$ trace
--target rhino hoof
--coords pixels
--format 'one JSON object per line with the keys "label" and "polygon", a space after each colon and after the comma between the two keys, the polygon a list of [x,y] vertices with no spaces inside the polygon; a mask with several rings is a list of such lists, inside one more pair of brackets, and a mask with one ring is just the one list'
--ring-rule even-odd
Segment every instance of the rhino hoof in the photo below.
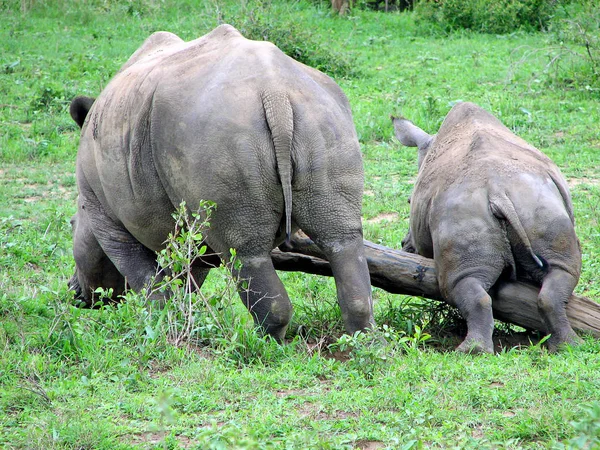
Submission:
{"label": "rhino hoof", "polygon": [[491,343],[487,345],[479,341],[472,339],[465,339],[462,344],[459,345],[456,350],[463,353],[470,354],[481,354],[488,353],[493,354],[493,344]]}
{"label": "rhino hoof", "polygon": [[572,331],[563,337],[558,337],[551,336],[546,342],[547,347],[549,352],[553,353],[558,352],[565,348],[567,346],[576,346],[582,344],[583,340]]}

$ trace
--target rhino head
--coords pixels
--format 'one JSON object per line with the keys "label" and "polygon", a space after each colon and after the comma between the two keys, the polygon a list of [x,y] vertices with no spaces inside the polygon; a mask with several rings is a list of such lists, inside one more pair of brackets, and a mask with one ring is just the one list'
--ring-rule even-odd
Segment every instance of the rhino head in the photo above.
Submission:
{"label": "rhino head", "polygon": [[75,294],[75,299],[82,301],[85,306],[94,306],[95,301],[94,297],[96,288],[101,287],[108,291],[112,290],[111,300],[116,300],[124,291],[126,287],[126,281],[99,245],[89,226],[87,215],[81,211],[81,205],[78,205],[78,212],[72,217],[71,222],[73,238],[73,253],[75,261],[75,272],[68,282],[68,286]]}
{"label": "rhino head", "polygon": [[[82,301],[87,306],[94,306],[94,290],[100,286],[104,288],[113,290],[113,299],[117,298],[123,291],[126,285],[125,280],[101,248],[91,230],[87,216],[83,210],[82,205],[78,203],[78,209],[71,221],[73,240],[73,251],[75,259],[75,272],[68,282],[68,286],[75,294],[75,299]],[[69,110],[71,116],[81,129],[84,125],[85,120],[95,100],[90,97],[79,96],[72,101]]]}

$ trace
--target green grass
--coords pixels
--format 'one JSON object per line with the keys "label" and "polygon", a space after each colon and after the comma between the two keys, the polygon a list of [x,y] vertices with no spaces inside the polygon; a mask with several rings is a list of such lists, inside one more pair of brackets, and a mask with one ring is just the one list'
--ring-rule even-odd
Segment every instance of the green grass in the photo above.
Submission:
{"label": "green grass", "polygon": [[[87,311],[73,307],[66,283],[73,270],[69,220],[75,209],[76,192],[74,166],[79,131],[68,115],[68,103],[75,94],[96,95],[149,33],[163,28],[191,40],[224,21],[254,33],[261,26],[291,48],[318,53],[317,65],[326,61],[349,98],[364,155],[366,178],[363,216],[366,239],[399,249],[408,225],[408,200],[416,172],[416,153],[393,140],[389,114],[403,114],[431,133],[435,132],[455,100],[474,101],[497,115],[513,130],[552,157],[570,181],[578,232],[583,248],[583,273],[576,292],[599,302],[600,240],[600,178],[599,91],[578,82],[567,83],[576,67],[567,60],[547,68],[555,43],[553,34],[513,34],[500,36],[457,33],[446,36],[429,35],[407,14],[356,11],[345,19],[305,2],[197,2],[92,0],[66,3],[0,0],[0,321],[0,447],[48,449],[114,448],[322,448],[598,448],[600,437],[600,342],[586,336],[584,345],[551,356],[538,346],[507,348],[494,356],[469,357],[451,351],[456,341],[437,331],[433,303],[374,290],[377,323],[391,325],[386,345],[357,336],[347,340],[351,354],[327,347],[340,335],[341,325],[333,281],[295,272],[280,274],[296,307],[288,344],[282,347],[256,336],[244,308],[231,291],[226,271],[212,271],[203,292],[207,299],[230,298],[236,323],[234,334],[210,334],[204,320],[202,340],[175,348],[165,337],[165,312],[149,311],[135,296],[120,306]],[[430,340],[420,341],[423,332],[434,334]],[[298,41],[286,29],[302,34]]]}

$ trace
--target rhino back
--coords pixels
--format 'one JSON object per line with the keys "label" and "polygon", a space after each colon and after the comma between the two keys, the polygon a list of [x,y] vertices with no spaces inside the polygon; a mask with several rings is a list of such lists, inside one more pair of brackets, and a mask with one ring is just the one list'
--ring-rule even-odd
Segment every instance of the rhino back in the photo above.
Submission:
{"label": "rhino back", "polygon": [[[292,186],[296,200],[302,191],[313,190],[318,193],[342,178],[350,179],[358,188],[342,190],[356,196],[350,204],[361,205],[362,162],[348,102],[341,90],[330,78],[291,59],[270,43],[249,41],[241,38],[224,49],[222,56],[200,71],[194,58],[184,58],[182,73],[191,89],[183,90],[171,83],[160,86],[155,95],[153,117],[171,123],[168,127],[160,126],[152,134],[153,150],[159,174],[172,202],[181,197],[188,199],[206,199],[216,202],[220,210],[214,221],[215,226],[228,221],[246,207],[264,211],[274,211],[274,217],[283,215],[284,205],[273,140],[265,115],[264,94],[275,92],[287,98],[291,105],[293,121],[289,126],[293,131],[291,155],[293,169]],[[245,214],[249,228],[257,227],[263,218],[255,214]],[[294,202],[294,212],[302,208],[301,202]]]}
{"label": "rhino back", "polygon": [[[214,201],[218,204],[245,204],[247,208],[265,208],[279,214],[283,209],[283,199],[277,175],[274,149],[261,100],[261,93],[269,89],[287,93],[294,110],[294,189],[300,188],[303,173],[319,173],[318,167],[321,160],[325,178],[328,162],[344,166],[350,173],[362,174],[362,164],[347,98],[329,77],[292,60],[270,43],[246,40],[232,27],[225,25],[194,41],[184,43],[168,38],[168,45],[137,53],[112,80],[96,101],[87,127],[83,132],[78,164],[92,188],[115,220],[121,222],[139,240],[150,248],[159,248],[171,225],[170,212],[183,199],[191,205],[201,199]],[[338,157],[314,155],[314,149],[337,148]]]}
{"label": "rhino back", "polygon": [[467,180],[472,182],[478,179],[482,186],[487,184],[491,178],[500,175],[499,179],[505,178],[509,181],[512,176],[523,172],[544,174],[550,171],[560,176],[555,164],[541,152],[513,133],[491,114],[476,105],[469,103],[459,103],[450,111],[431,145],[419,174],[415,189],[428,191],[446,189],[451,185]]}
{"label": "rhino back", "polygon": [[[578,267],[577,239],[574,232],[572,204],[566,183],[555,164],[541,152],[515,135],[490,114],[473,104],[463,104],[451,111],[437,134],[418,176],[411,202],[411,227],[417,250],[427,256],[433,256],[433,242],[442,229],[448,234],[452,234],[453,222],[475,221],[472,226],[456,227],[455,233],[470,233],[474,230],[495,229],[491,224],[497,222],[490,206],[490,200],[498,196],[508,196],[514,205],[518,218],[530,239],[532,247],[552,264],[572,271]],[[520,240],[509,228],[508,238],[510,246],[498,243],[496,251],[509,261],[512,252],[520,263],[532,265],[531,255],[525,251]],[[484,220],[488,225],[477,224],[476,220]],[[454,239],[459,241],[464,238],[457,234]]]}

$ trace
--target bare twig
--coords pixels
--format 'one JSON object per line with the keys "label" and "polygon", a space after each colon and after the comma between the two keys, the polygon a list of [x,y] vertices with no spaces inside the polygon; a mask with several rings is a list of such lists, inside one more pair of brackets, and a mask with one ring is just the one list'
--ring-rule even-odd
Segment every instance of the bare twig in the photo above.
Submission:
{"label": "bare twig", "polygon": [[41,385],[39,381],[39,377],[36,373],[26,375],[20,370],[20,378],[26,383],[18,385],[18,388],[31,392],[41,397],[46,403],[51,404],[52,402],[50,398],[45,390]]}

